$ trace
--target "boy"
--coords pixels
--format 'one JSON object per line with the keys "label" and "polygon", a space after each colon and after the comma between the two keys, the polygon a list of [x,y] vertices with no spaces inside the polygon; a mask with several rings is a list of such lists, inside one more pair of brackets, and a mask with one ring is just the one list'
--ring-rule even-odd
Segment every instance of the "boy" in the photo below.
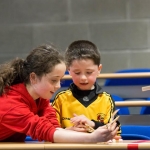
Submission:
{"label": "boy", "polygon": [[96,79],[102,68],[102,64],[100,64],[100,60],[101,60],[99,51],[95,44],[89,41],[84,40],[80,40],[74,42],[70,44],[65,53],[65,57],[67,68],[69,73],[72,77],[73,82],[70,86],[69,89],[61,91],[55,96],[53,104],[52,104],[56,111],[58,120],[63,128],[79,127],[81,128],[81,131],[86,131],[85,124],[90,126],[95,129],[108,123],[111,121],[111,116],[115,109],[115,105],[114,102],[109,94],[103,91],[96,81]]}

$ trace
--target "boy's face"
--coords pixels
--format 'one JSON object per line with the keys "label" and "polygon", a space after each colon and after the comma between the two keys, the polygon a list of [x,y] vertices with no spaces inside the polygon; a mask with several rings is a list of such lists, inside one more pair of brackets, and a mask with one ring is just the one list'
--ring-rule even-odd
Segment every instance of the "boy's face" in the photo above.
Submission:
{"label": "boy's face", "polygon": [[99,74],[102,67],[102,65],[97,66],[97,65],[94,64],[93,60],[89,59],[82,59],[80,60],[74,60],[71,65],[72,66],[69,66],[68,70],[70,74],[72,77],[72,79],[74,83],[79,89],[84,90],[90,90],[93,86],[93,85],[95,82],[98,75]]}

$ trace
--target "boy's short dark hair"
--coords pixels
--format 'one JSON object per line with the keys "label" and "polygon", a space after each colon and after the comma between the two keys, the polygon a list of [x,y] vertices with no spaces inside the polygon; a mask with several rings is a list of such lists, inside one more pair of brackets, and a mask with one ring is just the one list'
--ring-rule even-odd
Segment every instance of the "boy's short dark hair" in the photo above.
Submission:
{"label": "boy's short dark hair", "polygon": [[89,59],[93,60],[94,64],[98,65],[99,67],[100,61],[101,59],[99,50],[95,44],[90,41],[86,40],[77,40],[79,41],[75,41],[70,44],[66,50],[65,54],[65,58],[67,66],[70,66],[71,65],[73,60],[88,59]]}

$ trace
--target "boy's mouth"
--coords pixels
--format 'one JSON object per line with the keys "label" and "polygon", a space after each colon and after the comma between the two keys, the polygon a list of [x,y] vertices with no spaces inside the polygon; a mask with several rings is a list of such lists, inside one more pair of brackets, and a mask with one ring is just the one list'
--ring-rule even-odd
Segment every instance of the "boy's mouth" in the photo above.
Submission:
{"label": "boy's mouth", "polygon": [[87,85],[89,83],[79,83],[82,85]]}

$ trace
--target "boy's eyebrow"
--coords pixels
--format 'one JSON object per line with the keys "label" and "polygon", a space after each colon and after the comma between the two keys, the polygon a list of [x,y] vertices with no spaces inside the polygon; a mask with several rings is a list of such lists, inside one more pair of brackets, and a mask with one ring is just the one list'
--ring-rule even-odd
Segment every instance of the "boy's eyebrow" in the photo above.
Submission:
{"label": "boy's eyebrow", "polygon": [[79,69],[76,69],[72,70],[73,72],[77,71],[81,71]]}
{"label": "boy's eyebrow", "polygon": [[96,70],[92,68],[93,69],[89,68],[91,69],[85,69],[88,70]]}
{"label": "boy's eyebrow", "polygon": [[[88,69],[84,69],[87,70],[96,70],[92,68],[86,68]],[[72,71],[80,71],[80,69],[75,69]]]}

